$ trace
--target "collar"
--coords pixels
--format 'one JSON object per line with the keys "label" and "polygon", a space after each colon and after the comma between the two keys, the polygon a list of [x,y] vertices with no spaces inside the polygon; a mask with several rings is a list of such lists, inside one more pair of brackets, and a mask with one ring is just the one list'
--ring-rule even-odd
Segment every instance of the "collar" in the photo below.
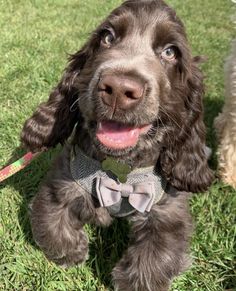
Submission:
{"label": "collar", "polygon": [[123,217],[131,214],[138,210],[140,213],[149,212],[153,204],[157,203],[162,197],[165,191],[166,185],[166,180],[156,171],[154,167],[137,168],[131,171],[127,176],[127,183],[120,183],[115,175],[109,171],[105,172],[102,168],[101,163],[98,161],[85,155],[79,147],[76,145],[71,149],[70,166],[71,174],[76,183],[83,189],[99,201],[101,207],[106,207],[111,216],[119,217]]}

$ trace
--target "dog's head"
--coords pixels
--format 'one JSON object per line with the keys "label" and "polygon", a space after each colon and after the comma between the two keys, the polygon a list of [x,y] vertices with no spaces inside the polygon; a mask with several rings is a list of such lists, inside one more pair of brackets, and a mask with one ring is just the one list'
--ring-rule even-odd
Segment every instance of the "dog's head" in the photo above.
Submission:
{"label": "dog's head", "polygon": [[[207,157],[205,151],[205,131],[203,123],[202,96],[203,92],[202,75],[197,67],[197,59],[191,57],[183,25],[174,11],[161,0],[131,0],[125,2],[111,13],[108,17],[92,34],[88,41],[81,50],[71,56],[70,62],[60,82],[50,96],[48,102],[41,104],[33,115],[25,124],[22,135],[22,139],[25,145],[34,151],[53,146],[59,142],[63,142],[71,133],[75,124],[78,123],[77,130],[80,140],[85,136],[89,139],[89,146],[102,154],[115,156],[125,160],[129,158],[158,161],[166,178],[177,188],[192,191],[204,190],[210,183],[212,176],[207,164]],[[79,132],[83,132],[82,137]]]}

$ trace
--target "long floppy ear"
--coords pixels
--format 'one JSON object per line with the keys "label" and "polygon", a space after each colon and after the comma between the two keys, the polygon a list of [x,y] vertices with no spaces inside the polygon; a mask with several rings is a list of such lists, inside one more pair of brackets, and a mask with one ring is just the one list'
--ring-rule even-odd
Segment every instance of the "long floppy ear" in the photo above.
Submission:
{"label": "long floppy ear", "polygon": [[71,107],[78,97],[78,90],[74,85],[74,80],[76,79],[84,65],[89,55],[85,45],[81,50],[71,57],[70,62],[61,80],[51,93],[47,101],[39,105],[33,114],[25,123],[21,135],[22,144],[28,149],[34,152],[45,150],[55,146],[59,143],[63,143],[68,138],[72,131],[74,126],[78,119],[79,111],[78,107],[74,106],[72,111]]}
{"label": "long floppy ear", "polygon": [[160,158],[160,163],[164,174],[169,182],[175,187],[180,190],[194,192],[205,191],[211,183],[213,179],[213,174],[208,165],[209,154],[205,144],[205,126],[203,122],[203,110],[202,97],[204,92],[203,79],[202,74],[196,64],[198,62],[196,57],[192,62],[189,77],[186,79],[184,89],[181,97],[183,101],[185,113],[181,120],[181,125],[178,125],[179,128],[173,126],[173,132],[167,136],[167,146],[162,151]]}

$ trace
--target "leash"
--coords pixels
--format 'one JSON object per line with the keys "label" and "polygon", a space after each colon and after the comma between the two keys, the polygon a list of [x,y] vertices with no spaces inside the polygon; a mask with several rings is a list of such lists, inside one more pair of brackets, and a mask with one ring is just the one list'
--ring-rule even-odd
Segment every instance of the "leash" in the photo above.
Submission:
{"label": "leash", "polygon": [[0,182],[2,182],[19,171],[23,169],[35,158],[40,154],[39,152],[35,153],[29,152],[13,163],[0,170]]}

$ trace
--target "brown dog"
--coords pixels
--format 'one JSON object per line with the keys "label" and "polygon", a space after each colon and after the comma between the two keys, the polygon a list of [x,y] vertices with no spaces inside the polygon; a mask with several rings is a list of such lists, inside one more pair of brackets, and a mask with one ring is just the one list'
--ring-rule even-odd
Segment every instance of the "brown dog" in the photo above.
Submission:
{"label": "brown dog", "polygon": [[[25,146],[33,151],[40,151],[65,142],[75,128],[72,140],[64,149],[54,164],[45,182],[32,202],[31,222],[34,238],[49,259],[63,265],[80,264],[87,258],[88,248],[88,240],[83,228],[83,224],[109,225],[113,217],[126,216],[131,222],[130,246],[112,272],[116,290],[131,291],[154,291],[168,290],[173,278],[186,268],[188,264],[187,250],[189,237],[191,230],[191,220],[188,210],[188,192],[205,191],[212,181],[212,173],[207,164],[207,157],[205,151],[205,132],[202,103],[203,88],[202,75],[196,64],[196,59],[191,56],[183,25],[174,11],[161,0],[130,0],[125,2],[111,13],[105,21],[97,28],[83,48],[72,56],[60,82],[50,95],[49,100],[38,107],[32,117],[26,121],[22,134],[22,140]],[[101,162],[109,157],[123,165],[128,165],[132,171],[127,176],[127,182],[123,183],[112,174],[103,170]]]}

